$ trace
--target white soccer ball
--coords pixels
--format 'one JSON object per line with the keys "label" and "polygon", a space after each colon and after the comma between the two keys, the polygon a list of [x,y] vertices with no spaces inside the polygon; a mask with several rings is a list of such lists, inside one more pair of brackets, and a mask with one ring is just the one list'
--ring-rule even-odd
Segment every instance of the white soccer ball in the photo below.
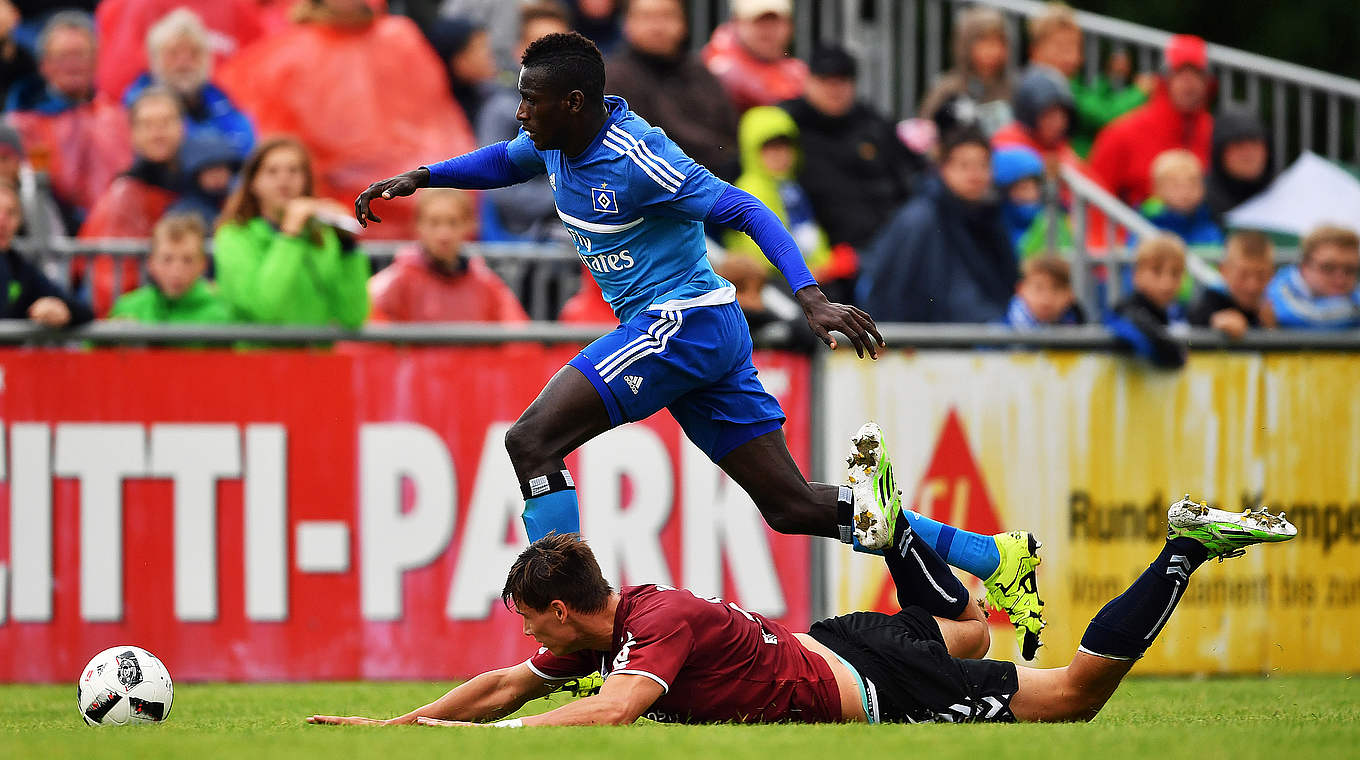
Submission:
{"label": "white soccer ball", "polygon": [[140,723],[160,723],[169,716],[173,700],[173,684],[167,668],[156,656],[138,646],[114,646],[94,656],[82,671],[78,680],[78,708],[83,719],[90,725],[120,725]]}

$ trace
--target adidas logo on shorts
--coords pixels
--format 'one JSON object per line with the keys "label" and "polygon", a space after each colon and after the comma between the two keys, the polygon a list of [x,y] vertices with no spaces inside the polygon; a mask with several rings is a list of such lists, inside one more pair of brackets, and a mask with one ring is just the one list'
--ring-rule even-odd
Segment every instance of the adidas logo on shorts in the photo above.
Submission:
{"label": "adidas logo on shorts", "polygon": [[625,376],[624,379],[630,389],[635,396],[638,395],[639,389],[643,381],[643,378],[638,376]]}

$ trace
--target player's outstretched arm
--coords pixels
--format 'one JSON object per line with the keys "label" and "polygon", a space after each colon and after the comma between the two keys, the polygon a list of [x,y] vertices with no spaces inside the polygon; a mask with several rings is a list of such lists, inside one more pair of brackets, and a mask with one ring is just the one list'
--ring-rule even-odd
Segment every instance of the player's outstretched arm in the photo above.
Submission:
{"label": "player's outstretched arm", "polygon": [[[659,683],[648,677],[623,673],[616,673],[606,680],[599,694],[581,699],[540,715],[528,716],[520,719],[516,725],[531,726],[615,725],[627,725],[634,722],[658,699],[664,694],[664,689]],[[457,726],[466,724],[452,721],[421,717],[416,720],[417,724],[431,726]]]}
{"label": "player's outstretched arm", "polygon": [[355,199],[355,215],[360,224],[366,227],[368,221],[381,222],[380,218],[373,213],[370,206],[372,201],[380,198],[385,200],[413,194],[416,190],[425,187],[445,187],[463,189],[488,189],[504,187],[526,181],[534,175],[534,171],[525,168],[511,159],[509,148],[510,142],[506,141],[487,146],[431,165],[421,167],[372,184]]}
{"label": "player's outstretched arm", "polygon": [[514,666],[484,673],[454,688],[436,700],[400,716],[388,719],[379,719],[357,716],[313,715],[307,718],[307,723],[335,725],[414,725],[421,717],[445,721],[477,722],[493,720],[509,715],[529,701],[547,695],[554,688],[523,664]]}
{"label": "player's outstretched arm", "polygon": [[706,221],[722,224],[745,233],[751,237],[786,279],[802,307],[813,333],[832,349],[837,348],[837,340],[830,334],[835,330],[847,336],[861,359],[867,353],[874,358],[878,358],[878,350],[886,345],[869,315],[857,307],[829,302],[809,270],[794,240],[777,215],[748,192],[729,186],[723,191],[708,214]]}

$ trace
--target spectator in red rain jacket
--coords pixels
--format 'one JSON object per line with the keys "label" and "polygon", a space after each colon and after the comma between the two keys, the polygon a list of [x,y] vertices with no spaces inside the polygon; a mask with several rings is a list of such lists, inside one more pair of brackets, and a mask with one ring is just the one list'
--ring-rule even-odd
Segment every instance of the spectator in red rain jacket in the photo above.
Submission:
{"label": "spectator in red rain jacket", "polygon": [[757,105],[771,105],[801,96],[808,74],[807,66],[803,62],[788,55],[788,48],[793,36],[792,0],[732,0],[732,20],[716,28],[702,54],[704,62],[721,83],[739,113]]}
{"label": "spectator in red rain jacket", "polygon": [[[174,91],[154,85],[144,90],[130,106],[129,114],[134,152],[134,162],[126,172],[115,179],[98,199],[80,230],[79,237],[87,239],[114,238],[147,238],[158,220],[177,199],[183,184],[180,155],[185,133],[181,104]],[[113,257],[96,255],[91,268],[79,259],[74,272],[77,279],[90,288],[90,297],[96,314],[103,317],[111,307],[116,296],[138,286],[139,267],[136,258],[124,257],[118,264],[119,273],[115,278]]]}
{"label": "spectator in red rain jacket", "polygon": [[1112,122],[1098,134],[1090,155],[1091,166],[1099,181],[1110,191],[1132,206],[1136,207],[1151,197],[1150,168],[1155,157],[1167,150],[1179,148],[1192,151],[1204,166],[1210,165],[1213,119],[1208,109],[1212,86],[1205,43],[1201,38],[1189,35],[1175,35],[1169,40],[1165,53],[1165,71],[1162,82],[1148,103]]}
{"label": "spectator in red rain jacket", "polygon": [[368,286],[372,305],[371,318],[375,321],[411,321],[449,322],[460,321],[517,323],[528,321],[528,316],[511,290],[479,257],[468,256],[462,249],[465,243],[475,237],[477,218],[475,202],[466,192],[448,189],[426,189],[418,195],[416,223],[418,243],[400,250],[393,264],[374,276]]}
{"label": "spectator in red rain jacket", "polygon": [[618,319],[609,304],[604,300],[602,292],[588,270],[583,265],[580,281],[580,289],[565,302],[558,318],[559,322],[578,324],[616,324]]}
{"label": "spectator in red rain jacket", "polygon": [[[446,68],[411,19],[373,10],[364,0],[306,0],[298,5],[293,26],[256,42],[225,63],[219,71],[219,82],[234,102],[254,119],[259,135],[286,133],[300,137],[314,160],[316,194],[349,205],[375,178],[403,172],[412,160],[430,160],[466,152],[476,147],[470,125],[450,94]],[[411,239],[413,232],[414,204],[393,204],[385,223],[367,230],[368,238]]]}
{"label": "spectator in red rain jacket", "polygon": [[9,89],[5,106],[9,121],[19,133],[34,169],[50,173],[53,193],[61,207],[64,224],[69,229],[77,228],[96,199],[131,159],[126,116],[116,100],[96,96],[94,85],[96,48],[93,28],[87,15],[73,10],[54,13],[43,29],[38,41],[40,76],[21,81]]}

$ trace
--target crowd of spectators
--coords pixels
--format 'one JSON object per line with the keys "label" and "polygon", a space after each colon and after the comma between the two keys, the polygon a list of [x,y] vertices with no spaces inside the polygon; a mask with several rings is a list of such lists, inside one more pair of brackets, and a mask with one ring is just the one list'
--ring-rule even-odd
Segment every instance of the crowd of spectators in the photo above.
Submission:
{"label": "crowd of spectators", "polygon": [[[103,316],[151,322],[245,322],[356,327],[368,321],[524,321],[528,318],[514,291],[466,248],[473,241],[550,241],[563,239],[547,178],[486,192],[423,191],[414,202],[393,204],[361,237],[414,240],[375,274],[347,204],[373,180],[518,133],[517,56],[542,35],[575,29],[593,39],[607,57],[607,87],[714,173],[759,197],[783,220],[831,298],[860,304],[879,321],[1002,323],[1020,329],[1102,320],[1137,353],[1166,368],[1185,362],[1176,332],[1182,324],[1212,327],[1233,336],[1266,327],[1360,327],[1360,245],[1353,229],[1325,225],[1301,240],[1299,264],[1276,271],[1274,240],[1258,231],[1230,229],[1226,213],[1266,189],[1273,178],[1269,136],[1257,113],[1229,107],[1214,115],[1216,88],[1203,39],[1173,35],[1158,71],[1136,72],[1127,50],[1109,49],[1088,78],[1083,58],[1090,51],[1074,11],[1059,2],[1030,18],[1022,41],[994,8],[968,7],[953,18],[950,66],[929,89],[913,117],[899,124],[860,97],[857,54],[828,42],[793,56],[795,0],[730,0],[730,13],[705,40],[693,40],[685,0],[435,0],[397,4],[407,15],[389,12],[385,0],[118,0],[34,3],[0,0],[0,287],[10,288],[5,315],[59,327]],[[1136,259],[1120,277],[1129,296],[1108,308],[1078,302],[1070,266],[1059,253],[1073,244],[1072,198],[1057,180],[1062,168],[1085,174],[1145,217],[1162,234],[1106,240],[1103,219],[1093,208],[1082,227],[1094,248],[1128,245]],[[28,230],[16,188],[32,172],[46,172],[51,197],[24,196],[31,221],[55,236],[150,239],[148,258],[93,254],[53,279],[10,245]],[[711,251],[754,325],[777,319],[777,275],[748,237],[712,229]],[[594,323],[611,317],[587,275],[560,319]],[[1188,255],[1218,259],[1221,282],[1202,285],[1186,274]],[[1011,66],[1015,49],[1028,55],[1021,68]]]}

